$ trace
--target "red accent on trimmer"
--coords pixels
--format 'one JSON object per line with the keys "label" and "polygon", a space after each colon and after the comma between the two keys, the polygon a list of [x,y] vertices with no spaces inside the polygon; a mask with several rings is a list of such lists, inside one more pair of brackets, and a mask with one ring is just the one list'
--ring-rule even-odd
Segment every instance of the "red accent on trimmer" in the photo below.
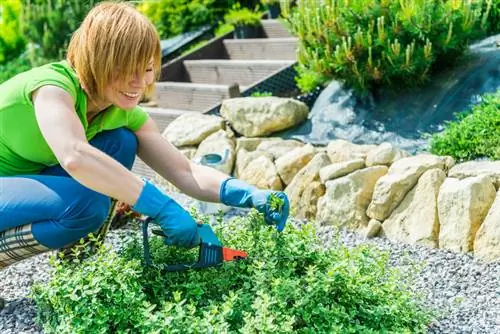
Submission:
{"label": "red accent on trimmer", "polygon": [[222,249],[223,253],[223,257],[224,261],[231,261],[240,259],[245,258],[247,257],[247,253],[243,251],[227,248],[223,247]]}

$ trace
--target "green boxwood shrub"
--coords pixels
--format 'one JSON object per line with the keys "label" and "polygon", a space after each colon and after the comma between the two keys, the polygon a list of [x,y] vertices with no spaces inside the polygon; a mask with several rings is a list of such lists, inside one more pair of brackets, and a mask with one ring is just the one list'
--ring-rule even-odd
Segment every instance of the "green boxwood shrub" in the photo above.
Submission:
{"label": "green boxwood shrub", "polygon": [[443,132],[432,135],[430,145],[430,151],[435,154],[442,155],[450,155],[459,161],[472,160],[480,158],[488,158],[494,160],[500,160],[500,89],[496,93],[483,96],[481,103],[473,107],[471,111],[467,111],[457,114],[457,120],[453,121],[447,123]]}
{"label": "green boxwood shrub", "polygon": [[[421,298],[411,290],[411,282],[416,266],[408,266],[411,270],[401,270],[388,265],[388,254],[366,246],[349,249],[336,242],[331,248],[324,249],[311,223],[299,228],[289,225],[281,235],[272,227],[265,225],[261,215],[252,210],[249,215],[224,222],[220,218],[214,229],[226,247],[246,250],[249,256],[247,260],[226,263],[221,267],[181,272],[163,273],[156,267],[142,267],[142,239],[135,237],[119,254],[106,247],[100,247],[96,255],[86,260],[67,261],[53,258],[54,273],[48,283],[34,285],[32,294],[37,306],[37,320],[46,333],[323,333],[423,333],[433,317],[430,311],[422,307]],[[156,265],[195,261],[198,249],[186,250],[164,246],[160,237],[150,240],[152,260]],[[206,222],[208,217],[196,217]]]}
{"label": "green boxwood shrub", "polygon": [[365,93],[380,86],[387,86],[396,88],[421,84],[426,81],[433,70],[450,64],[465,52],[470,40],[484,36],[487,29],[487,14],[492,5],[492,0],[465,1],[425,0],[392,1],[372,0],[327,0],[323,1],[305,0],[297,3],[297,7],[290,8],[290,1],[283,1],[282,12],[290,29],[300,39],[298,55],[299,66],[297,68],[299,77],[306,76],[305,83],[298,79],[298,85],[303,91],[307,91],[319,84],[334,79],[343,81],[360,93]]}

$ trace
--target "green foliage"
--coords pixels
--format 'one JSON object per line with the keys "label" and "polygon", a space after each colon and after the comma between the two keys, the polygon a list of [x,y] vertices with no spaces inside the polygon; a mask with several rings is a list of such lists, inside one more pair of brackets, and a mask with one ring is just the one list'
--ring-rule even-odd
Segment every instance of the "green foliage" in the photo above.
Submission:
{"label": "green foliage", "polygon": [[0,65],[0,84],[20,73],[29,70],[34,67],[42,65],[50,61],[45,59],[40,56],[40,49],[34,48],[26,52],[25,52],[18,57],[10,61]]}
{"label": "green foliage", "polygon": [[250,26],[258,26],[262,17],[262,13],[257,10],[259,9],[252,10],[246,7],[241,8],[240,4],[236,4],[224,17],[225,22],[234,26],[243,26],[241,25]]}
{"label": "green foliage", "polygon": [[273,193],[270,196],[270,209],[276,212],[281,212],[282,208],[284,204],[284,200]]}
{"label": "green foliage", "polygon": [[21,32],[20,21],[21,9],[22,7],[21,0],[3,0],[0,4],[0,64],[6,63],[20,55],[25,50],[26,42]]}
{"label": "green foliage", "polygon": [[[141,268],[139,261],[143,258],[142,239],[135,239],[127,245],[119,255],[109,249],[101,249],[96,256],[82,262],[54,261],[55,271],[49,283],[35,285],[32,295],[38,307],[38,320],[46,333],[84,333],[91,329],[92,333],[294,333],[423,333],[431,318],[429,311],[421,309],[420,298],[409,289],[414,271],[402,271],[388,265],[388,254],[365,246],[349,249],[338,244],[325,251],[312,224],[297,228],[290,225],[280,234],[264,223],[261,215],[253,211],[247,216],[222,223],[221,216],[214,229],[225,246],[248,251],[248,260],[229,262],[217,268],[166,273],[159,269],[159,265],[196,261],[197,249],[187,250],[164,246],[161,238],[150,238],[151,254],[155,266]],[[195,217],[207,223],[208,217]]]}
{"label": "green foliage", "polygon": [[263,91],[265,92],[256,91],[251,94],[252,97],[264,97],[273,96],[272,92]]}
{"label": "green foliage", "polygon": [[479,158],[488,158],[494,160],[500,160],[500,89],[496,93],[483,96],[483,102],[473,107],[472,111],[459,113],[456,121],[448,122],[443,132],[432,136],[431,141],[431,152],[440,155],[449,155],[453,157],[458,161],[471,160]]}
{"label": "green foliage", "polygon": [[394,1],[384,0],[305,0],[297,3],[297,7],[290,8],[290,1],[283,1],[282,13],[293,33],[299,37],[298,68],[299,76],[310,76],[310,72],[317,73],[322,81],[335,79],[343,81],[360,93],[365,93],[380,86],[390,86],[395,88],[423,84],[433,70],[451,63],[466,51],[469,40],[483,36],[486,30],[486,6],[482,5],[484,0],[473,1],[417,0]]}
{"label": "green foliage", "polygon": [[144,1],[137,6],[137,9],[142,12],[153,22],[162,38],[167,38],[175,36],[179,34],[193,30],[201,26],[215,23],[218,18],[223,16],[231,7],[236,2],[235,0],[227,1],[205,0],[161,0],[157,1]]}
{"label": "green foliage", "polygon": [[40,46],[42,58],[58,60],[64,57],[64,53],[70,40],[72,34],[79,26],[88,12],[99,0],[89,0],[85,1],[77,0],[55,0],[51,1],[41,0],[24,0],[25,4],[23,8],[24,20],[24,32],[27,39],[34,44]]}
{"label": "green foliage", "polygon": [[486,23],[487,30],[489,34],[495,34],[500,33],[500,1],[496,0],[486,0],[483,4],[483,9],[484,11],[488,11],[488,15]]}

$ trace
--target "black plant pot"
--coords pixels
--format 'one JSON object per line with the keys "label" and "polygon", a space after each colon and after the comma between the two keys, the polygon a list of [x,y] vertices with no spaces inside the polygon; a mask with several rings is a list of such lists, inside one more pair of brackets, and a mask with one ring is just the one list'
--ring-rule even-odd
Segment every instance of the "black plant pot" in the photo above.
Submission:
{"label": "black plant pot", "polygon": [[233,38],[238,39],[252,38],[256,38],[258,35],[259,29],[258,31],[259,26],[245,25],[236,25],[234,29],[233,34]]}
{"label": "black plant pot", "polygon": [[268,7],[269,14],[271,19],[274,19],[279,17],[281,13],[281,11],[280,4],[269,4]]}

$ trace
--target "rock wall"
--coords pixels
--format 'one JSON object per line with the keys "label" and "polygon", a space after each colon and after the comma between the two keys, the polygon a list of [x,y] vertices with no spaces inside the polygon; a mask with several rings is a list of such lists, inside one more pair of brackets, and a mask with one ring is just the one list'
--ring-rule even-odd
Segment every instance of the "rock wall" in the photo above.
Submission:
{"label": "rock wall", "polygon": [[[475,161],[458,164],[450,157],[421,154],[412,156],[388,143],[377,145],[359,145],[343,140],[334,140],[324,147],[317,147],[297,141],[265,136],[289,127],[295,126],[304,121],[304,105],[300,102],[272,97],[268,98],[244,98],[228,100],[222,105],[226,119],[217,116],[189,115],[180,117],[169,125],[163,135],[175,145],[190,159],[194,160],[208,153],[216,153],[226,158],[219,169],[258,187],[285,191],[289,197],[293,216],[355,230],[369,237],[384,236],[392,240],[461,252],[473,252],[476,256],[489,261],[500,260],[500,161]],[[158,177],[157,182],[166,182]],[[240,136],[244,133],[253,137]]]}

